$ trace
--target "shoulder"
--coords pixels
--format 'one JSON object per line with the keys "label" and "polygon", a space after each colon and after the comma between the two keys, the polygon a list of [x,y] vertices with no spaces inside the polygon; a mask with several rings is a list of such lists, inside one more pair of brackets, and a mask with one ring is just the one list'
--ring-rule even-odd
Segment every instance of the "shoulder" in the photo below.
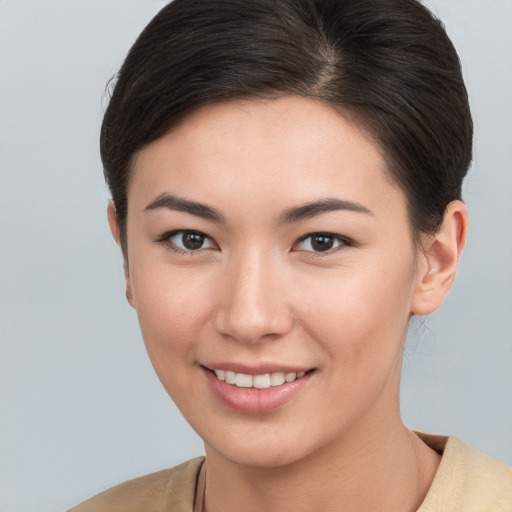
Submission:
{"label": "shoulder", "polygon": [[[422,439],[433,448],[443,452],[442,460],[430,490],[418,512],[426,512],[442,510],[448,512],[512,512],[512,468],[496,460],[469,446],[454,436],[443,438],[439,436],[430,436],[420,435]],[[440,449],[441,444],[445,444],[444,448]]]}
{"label": "shoulder", "polygon": [[127,481],[101,493],[73,508],[69,512],[141,512],[159,512],[170,509],[174,512],[192,512],[197,476],[205,458],[201,457],[186,462],[173,468],[161,471]]}

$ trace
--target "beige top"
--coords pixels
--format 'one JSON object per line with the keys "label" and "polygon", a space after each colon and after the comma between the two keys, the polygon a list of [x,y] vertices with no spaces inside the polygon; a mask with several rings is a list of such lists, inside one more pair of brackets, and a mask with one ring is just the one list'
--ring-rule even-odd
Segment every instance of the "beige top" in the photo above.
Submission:
{"label": "beige top", "polygon": [[[487,456],[465,444],[456,437],[432,436],[418,433],[419,437],[428,445],[442,455],[442,460],[431,487],[423,503],[417,512],[512,512],[512,468]],[[188,461],[174,468],[158,472],[123,483],[96,496],[73,508],[68,512],[194,512],[194,502],[197,485],[200,487],[198,495],[202,497],[201,487],[204,489],[204,472],[200,471],[204,461],[202,457]]]}

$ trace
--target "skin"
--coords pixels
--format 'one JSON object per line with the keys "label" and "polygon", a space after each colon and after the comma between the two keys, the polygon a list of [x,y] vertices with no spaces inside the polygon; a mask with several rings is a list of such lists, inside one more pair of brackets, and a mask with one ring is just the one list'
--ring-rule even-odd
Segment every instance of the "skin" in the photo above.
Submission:
{"label": "skin", "polygon": [[[299,97],[287,97],[275,100],[233,101],[200,108],[172,131],[139,152],[134,158],[128,192],[126,274],[127,298],[137,312],[148,353],[162,383],[192,427],[204,439],[207,458],[207,489],[205,507],[208,512],[232,511],[373,510],[399,512],[417,510],[429,487],[441,458],[402,425],[399,408],[399,386],[403,347],[410,318],[435,311],[451,287],[467,231],[467,211],[459,200],[449,204],[442,226],[436,236],[423,236],[421,249],[414,244],[402,190],[390,179],[378,148],[366,134],[325,104]],[[244,414],[227,408],[210,390],[203,367],[213,368],[219,363],[250,365],[285,364],[311,369],[308,381],[291,401],[266,414]],[[344,200],[363,207],[366,212],[341,209],[319,212],[306,218],[282,220],[287,210],[326,199]],[[204,204],[222,214],[223,222],[163,206],[147,208],[164,194]],[[182,235],[164,237],[175,230],[193,230],[207,235],[199,249],[179,252]],[[333,249],[315,253],[308,234],[332,232]],[[115,209],[109,206],[109,220],[114,237],[120,242]]]}

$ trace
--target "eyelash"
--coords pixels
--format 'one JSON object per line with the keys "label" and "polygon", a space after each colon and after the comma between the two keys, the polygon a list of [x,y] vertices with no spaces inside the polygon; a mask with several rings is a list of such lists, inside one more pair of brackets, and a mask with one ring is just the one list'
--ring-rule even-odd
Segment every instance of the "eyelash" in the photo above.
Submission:
{"label": "eyelash", "polygon": [[194,255],[202,251],[212,248],[213,247],[209,247],[205,248],[201,247],[195,250],[193,249],[183,249],[177,246],[171,239],[178,235],[183,235],[187,234],[192,236],[195,235],[204,238],[205,242],[207,239],[213,246],[217,246],[212,240],[212,239],[205,234],[199,231],[193,230],[175,230],[170,232],[165,233],[156,240],[156,242],[166,246],[166,247],[172,251],[179,254],[190,255]]}
{"label": "eyelash", "polygon": [[328,249],[324,251],[316,251],[304,250],[302,251],[310,253],[316,257],[323,257],[321,256],[332,254],[347,247],[353,246],[353,242],[348,238],[343,236],[328,232],[315,232],[302,236],[294,245],[294,247],[300,243],[305,241],[314,237],[331,239],[339,244],[336,247]]}
{"label": "eyelash", "polygon": [[[214,241],[207,235],[199,231],[193,230],[176,230],[165,233],[154,241],[165,246],[174,252],[179,254],[190,255],[194,255],[206,250],[217,247]],[[347,247],[354,246],[353,241],[346,237],[328,232],[313,232],[305,235],[298,239],[293,245],[292,252],[303,252],[310,253],[316,257],[320,257],[334,253]],[[186,234],[193,236],[195,235],[201,237],[205,241],[210,241],[210,247],[200,247],[196,249],[184,249],[177,246],[171,239],[180,234],[182,237]],[[331,239],[339,244],[333,248],[329,248],[324,251],[318,251],[301,249],[295,250],[294,248],[298,245],[314,237]]]}

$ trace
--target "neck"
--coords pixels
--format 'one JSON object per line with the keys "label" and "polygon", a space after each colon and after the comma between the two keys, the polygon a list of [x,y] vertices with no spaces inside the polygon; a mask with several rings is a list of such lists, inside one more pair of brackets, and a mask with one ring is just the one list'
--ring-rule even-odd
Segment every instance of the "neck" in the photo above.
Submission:
{"label": "neck", "polygon": [[264,510],[276,512],[304,512],[313,510],[355,512],[360,510],[386,512],[411,512],[417,510],[427,493],[441,458],[404,426],[398,418],[398,422],[387,424],[385,428],[363,428],[359,425],[335,444],[324,447],[307,458],[282,467],[247,467],[227,460],[207,446],[207,459],[205,512],[254,512]]}

